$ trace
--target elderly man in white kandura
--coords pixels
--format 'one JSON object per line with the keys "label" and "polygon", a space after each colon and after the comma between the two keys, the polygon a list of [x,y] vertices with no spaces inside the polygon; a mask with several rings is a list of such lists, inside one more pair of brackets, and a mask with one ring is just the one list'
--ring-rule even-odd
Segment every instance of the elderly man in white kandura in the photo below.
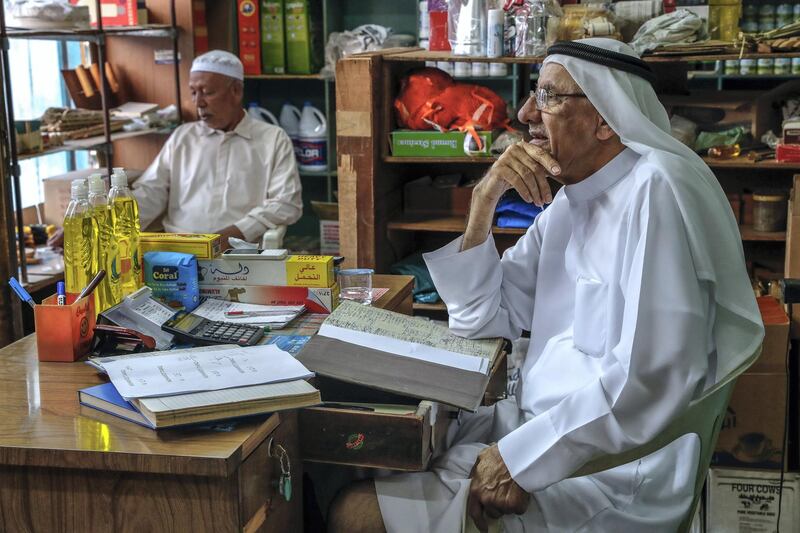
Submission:
{"label": "elderly man in white kandura", "polygon": [[[530,128],[532,141],[515,145],[502,155],[474,190],[467,229],[462,237],[425,257],[435,284],[447,306],[452,330],[465,336],[518,338],[525,329],[532,335],[521,369],[521,387],[516,397],[482,409],[453,428],[449,449],[436,459],[431,471],[378,478],[347,487],[331,505],[330,531],[457,532],[467,514],[481,530],[497,518],[506,532],[543,531],[630,532],[675,531],[690,509],[699,452],[698,436],[690,432],[640,460],[586,477],[569,477],[591,458],[628,450],[654,438],[695,399],[750,358],[762,341],[763,326],[746,271],[739,231],[721,187],[700,157],[671,137],[668,117],[653,88],[654,74],[628,45],[608,39],[588,39],[550,47],[534,92],[518,115]],[[497,200],[509,189],[515,189],[526,202],[551,203],[516,245],[499,258],[490,231]],[[552,198],[548,176],[564,185]]]}
{"label": "elderly man in white kandura", "polygon": [[155,160],[133,186],[133,192],[138,202],[142,227],[147,227],[163,214],[162,225],[167,232],[219,233],[223,236],[222,248],[228,248],[228,238],[235,237],[259,243],[267,230],[297,222],[302,212],[301,187],[291,140],[281,128],[250,118],[242,107],[244,74],[241,61],[229,52],[215,50],[197,57],[192,64],[189,83],[192,100],[196,107],[199,120],[182,125],[170,137]]}

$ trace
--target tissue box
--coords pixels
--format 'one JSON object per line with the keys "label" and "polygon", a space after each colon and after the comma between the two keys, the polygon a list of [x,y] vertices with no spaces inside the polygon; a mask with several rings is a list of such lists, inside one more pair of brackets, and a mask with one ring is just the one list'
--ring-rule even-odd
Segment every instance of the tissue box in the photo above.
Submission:
{"label": "tissue box", "polygon": [[469,137],[469,134],[456,131],[448,132],[405,130],[397,130],[390,133],[392,156],[403,157],[464,157],[468,156],[477,157],[488,157],[492,155],[490,150],[494,135],[489,131],[477,131],[482,143],[482,147],[480,151],[472,140],[472,151],[468,155],[464,150],[465,135]]}
{"label": "tissue box", "polygon": [[234,257],[210,260],[200,260],[198,264],[200,269],[200,281],[205,285],[244,285],[285,286],[327,288],[333,286],[336,281],[333,270],[333,256],[295,255],[282,260],[247,259]]}
{"label": "tissue box", "polygon": [[152,289],[152,297],[161,301],[166,305],[177,310],[193,311],[199,304],[199,290],[197,260],[193,255],[173,252],[148,252],[144,254],[145,284]]}

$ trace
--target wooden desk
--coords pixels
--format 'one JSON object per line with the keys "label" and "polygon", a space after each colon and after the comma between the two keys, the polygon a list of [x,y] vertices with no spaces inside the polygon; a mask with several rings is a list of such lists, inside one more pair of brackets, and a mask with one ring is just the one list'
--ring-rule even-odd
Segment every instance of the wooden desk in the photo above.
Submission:
{"label": "wooden desk", "polygon": [[[109,531],[142,533],[156,531],[225,532],[244,531],[302,532],[302,463],[298,450],[297,412],[283,412],[239,423],[229,431],[204,429],[152,431],[79,404],[76,390],[103,382],[92,367],[81,363],[38,363],[35,336],[29,336],[0,350],[0,531],[52,532],[57,531]],[[391,291],[375,303],[389,309],[410,309],[412,280],[409,276],[376,276],[375,287],[389,287]],[[293,476],[293,498],[288,504],[272,486],[280,471],[276,461],[269,457],[269,445],[272,440],[289,451]]]}

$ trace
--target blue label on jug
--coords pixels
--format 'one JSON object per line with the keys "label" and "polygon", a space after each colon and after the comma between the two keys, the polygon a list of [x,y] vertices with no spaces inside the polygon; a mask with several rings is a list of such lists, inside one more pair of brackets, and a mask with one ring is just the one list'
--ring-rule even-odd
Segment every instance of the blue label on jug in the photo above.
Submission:
{"label": "blue label on jug", "polygon": [[327,142],[323,139],[298,139],[295,145],[295,152],[298,163],[304,167],[315,167],[326,168],[327,162]]}

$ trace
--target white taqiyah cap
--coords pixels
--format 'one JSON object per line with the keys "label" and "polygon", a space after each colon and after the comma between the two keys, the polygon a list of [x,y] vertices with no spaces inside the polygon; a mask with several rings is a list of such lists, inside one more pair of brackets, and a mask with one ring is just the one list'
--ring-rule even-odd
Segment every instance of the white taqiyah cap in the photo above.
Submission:
{"label": "white taqiyah cap", "polygon": [[242,81],[244,80],[243,64],[237,56],[229,52],[221,50],[212,50],[195,58],[191,67],[191,72],[199,71],[217,73],[223,75]]}

